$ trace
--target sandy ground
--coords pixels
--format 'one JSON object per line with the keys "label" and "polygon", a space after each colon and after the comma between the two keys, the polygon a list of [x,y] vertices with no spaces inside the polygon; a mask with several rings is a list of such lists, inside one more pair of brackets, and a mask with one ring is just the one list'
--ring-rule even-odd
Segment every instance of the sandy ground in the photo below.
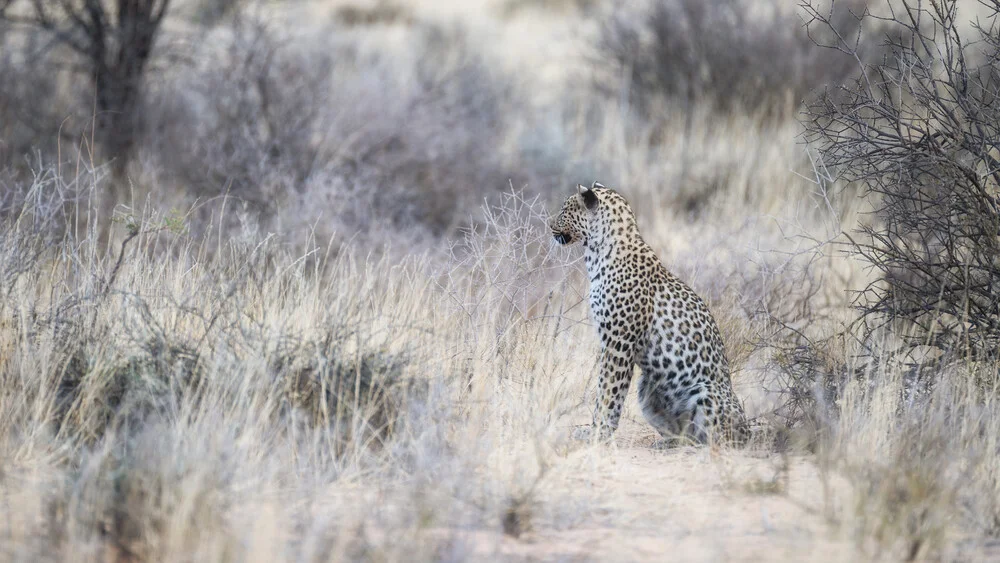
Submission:
{"label": "sandy ground", "polygon": [[785,462],[778,457],[761,458],[738,452],[713,452],[705,448],[686,447],[660,451],[637,445],[589,453],[603,458],[601,464],[611,471],[586,471],[558,485],[587,492],[603,500],[566,530],[537,528],[517,538],[504,537],[497,546],[485,545],[480,554],[489,557],[553,561],[613,560],[618,561],[851,561],[859,556],[852,543],[836,536],[835,528],[824,519],[820,505],[822,485],[819,473],[811,462],[801,459],[789,459],[787,473],[779,469]]}

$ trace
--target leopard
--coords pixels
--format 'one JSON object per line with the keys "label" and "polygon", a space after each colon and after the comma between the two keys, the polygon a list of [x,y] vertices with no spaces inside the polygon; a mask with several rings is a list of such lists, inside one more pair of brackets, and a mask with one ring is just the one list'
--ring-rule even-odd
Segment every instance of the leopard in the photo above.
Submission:
{"label": "leopard", "polygon": [[595,181],[589,189],[580,183],[548,224],[556,244],[567,246],[581,244],[590,288],[588,298],[592,320],[597,330],[600,347],[597,400],[591,425],[575,437],[610,441],[618,426],[637,365],[641,373],[636,394],[644,417],[662,437],[655,444],[666,447],[684,441],[700,444],[744,445],[750,433],[742,403],[734,392],[726,351],[718,325],[705,301],[666,267],[640,233],[634,209],[618,191]]}

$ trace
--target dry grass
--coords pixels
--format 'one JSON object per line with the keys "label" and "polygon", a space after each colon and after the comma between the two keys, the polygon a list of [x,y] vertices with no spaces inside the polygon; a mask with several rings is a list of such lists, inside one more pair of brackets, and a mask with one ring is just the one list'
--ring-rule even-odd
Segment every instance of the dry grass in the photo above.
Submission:
{"label": "dry grass", "polygon": [[[654,124],[576,75],[598,30],[587,3],[520,3],[514,11],[428,1],[407,3],[404,16],[383,17],[391,3],[328,2],[291,6],[257,35],[240,35],[226,24],[210,33],[197,64],[153,85],[158,108],[124,187],[91,162],[85,145],[59,144],[59,153],[5,160],[0,179],[0,559],[17,561],[622,560],[723,560],[990,560],[1000,531],[1000,417],[994,388],[998,366],[959,362],[943,365],[858,350],[851,335],[851,291],[866,285],[872,274],[837,245],[870,208],[853,186],[838,185],[802,143],[793,108],[776,117],[774,107],[720,113],[716,106],[685,108],[675,100],[660,100]],[[621,188],[638,210],[640,230],[669,266],[708,300],[725,335],[738,392],[762,428],[748,449],[649,448],[655,437],[631,396],[614,445],[594,447],[569,440],[574,426],[589,423],[598,359],[578,250],[554,247],[545,226],[546,215],[573,183],[596,179]],[[543,14],[553,22],[545,43],[564,58],[533,65],[513,36]],[[420,56],[446,53],[455,45],[442,74],[421,75]],[[313,22],[337,13],[360,17],[328,37]],[[284,64],[279,70],[251,57],[265,43]],[[212,54],[223,53],[230,74],[218,74]],[[933,369],[935,386],[913,385]],[[0,135],[29,135],[4,124]]]}

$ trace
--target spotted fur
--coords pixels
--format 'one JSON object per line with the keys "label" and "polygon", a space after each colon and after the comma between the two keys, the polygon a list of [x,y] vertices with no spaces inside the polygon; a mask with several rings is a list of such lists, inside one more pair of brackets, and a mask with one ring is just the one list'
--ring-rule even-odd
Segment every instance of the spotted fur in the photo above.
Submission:
{"label": "spotted fur", "polygon": [[667,440],[687,435],[702,443],[713,441],[743,441],[748,431],[742,405],[733,392],[729,368],[720,332],[706,304],[693,290],[668,271],[640,235],[633,210],[627,201],[616,191],[596,183],[590,189],[578,185],[578,193],[568,198],[550,225],[554,238],[561,244],[583,243],[590,284],[589,302],[601,343],[599,393],[592,426],[602,439],[609,439],[617,428],[636,364],[642,369],[637,395],[645,418]]}

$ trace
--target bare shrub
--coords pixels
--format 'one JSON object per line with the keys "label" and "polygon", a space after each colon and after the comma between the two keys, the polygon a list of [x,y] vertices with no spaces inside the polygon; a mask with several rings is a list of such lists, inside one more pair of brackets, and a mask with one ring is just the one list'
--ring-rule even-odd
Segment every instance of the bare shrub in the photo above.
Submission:
{"label": "bare shrub", "polygon": [[[1000,339],[1000,313],[997,308],[1000,285],[1000,218],[996,188],[1000,185],[995,148],[1000,140],[996,71],[1000,63],[1000,2],[985,2],[992,12],[973,26],[973,38],[962,37],[958,25],[963,13],[957,0],[927,3],[905,0],[889,20],[898,32],[887,35],[886,46],[890,54],[879,64],[860,66],[861,78],[829,92],[809,107],[808,137],[821,151],[825,164],[846,180],[862,184],[875,205],[874,222],[861,226],[849,249],[881,275],[858,295],[868,346],[876,346],[875,337],[883,326],[908,343],[931,345],[963,357],[995,360]],[[828,12],[809,2],[809,26],[827,31],[836,27]],[[852,56],[860,49],[856,39],[840,36],[826,46]]]}
{"label": "bare shrub", "polygon": [[840,416],[839,405],[846,387],[853,383],[867,384],[870,374],[863,363],[851,361],[849,349],[844,346],[843,335],[828,337],[810,337],[786,324],[775,324],[754,343],[758,348],[766,350],[767,359],[763,367],[768,376],[760,382],[764,391],[775,396],[774,405],[759,418],[764,425],[769,446],[781,451],[800,449],[813,452],[828,439]]}
{"label": "bare shrub", "polygon": [[504,75],[471,45],[465,31],[458,28],[428,26],[421,30],[416,51],[421,54],[410,71],[412,81],[387,94],[401,112],[382,116],[356,132],[357,140],[337,168],[351,183],[375,186],[371,208],[384,211],[393,224],[400,225],[416,222],[424,225],[437,234],[452,232],[468,222],[469,212],[478,208],[485,196],[500,194],[512,181],[520,186],[528,177],[520,173],[511,173],[498,149],[504,142],[505,112],[519,103]]}
{"label": "bare shrub", "polygon": [[585,292],[579,288],[581,277],[580,258],[572,258],[572,253],[555,247],[547,227],[547,212],[540,198],[526,199],[523,193],[514,191],[504,195],[497,206],[485,206],[483,223],[466,229],[461,240],[452,245],[448,268],[442,275],[442,283],[452,301],[468,324],[467,337],[471,343],[485,335],[490,335],[485,341],[475,342],[491,353],[500,353],[511,345],[516,328],[533,320],[550,318],[558,319],[552,337],[578,323],[578,315],[586,315]]}
{"label": "bare shrub", "polygon": [[[663,0],[638,4],[638,8],[620,8],[604,21],[597,47],[599,61],[598,88],[617,96],[622,90],[631,104],[641,116],[653,117],[664,101],[678,101],[686,108],[705,102],[724,112],[760,111],[785,116],[814,89],[825,84],[840,85],[856,72],[853,60],[844,54],[815,49],[795,11],[788,6],[751,0]],[[830,20],[839,34],[856,36],[859,23],[850,10],[864,10],[865,4],[859,1],[833,3],[837,9]]]}
{"label": "bare shrub", "polygon": [[834,183],[828,172],[814,161],[813,179],[803,182],[801,199],[812,203],[809,211],[799,211],[791,219],[779,219],[781,233],[771,233],[771,241],[758,234],[754,251],[741,260],[749,263],[738,268],[737,283],[740,307],[744,314],[746,367],[753,384],[748,390],[756,403],[759,422],[763,423],[769,447],[815,450],[829,434],[838,421],[844,389],[853,384],[869,385],[871,370],[879,365],[859,350],[853,333],[846,326],[853,318],[848,290],[864,283],[865,279],[852,260],[838,251],[846,218],[848,201],[856,197],[852,190]]}
{"label": "bare shrub", "polygon": [[147,146],[161,156],[161,163],[183,177],[191,194],[213,196],[224,192],[251,204],[256,210],[271,209],[282,202],[286,193],[300,191],[318,165],[319,151],[317,137],[329,126],[322,93],[328,86],[332,55],[313,51],[304,56],[284,48],[284,41],[263,20],[239,17],[218,53],[206,46],[196,57],[207,57],[205,68],[197,69],[190,76],[182,71],[173,75],[175,80],[156,92],[153,104],[164,108],[159,111],[152,110],[146,124]]}
{"label": "bare shrub", "polygon": [[281,209],[294,209],[294,222],[302,221],[302,211],[314,218],[324,211],[324,222],[354,234],[385,227],[443,234],[465,224],[486,195],[502,192],[511,178],[502,166],[503,112],[514,95],[485,60],[470,44],[461,30],[426,26],[406,31],[412,45],[407,54],[361,49],[351,40],[337,40],[338,29],[313,45],[289,40],[267,23],[247,17],[238,23],[231,35],[221,35],[222,52],[207,47],[197,56],[206,62],[192,73],[180,73],[174,82],[155,93],[146,130],[150,158],[184,178],[189,195],[212,197],[227,194],[247,204],[252,212],[273,220]]}

